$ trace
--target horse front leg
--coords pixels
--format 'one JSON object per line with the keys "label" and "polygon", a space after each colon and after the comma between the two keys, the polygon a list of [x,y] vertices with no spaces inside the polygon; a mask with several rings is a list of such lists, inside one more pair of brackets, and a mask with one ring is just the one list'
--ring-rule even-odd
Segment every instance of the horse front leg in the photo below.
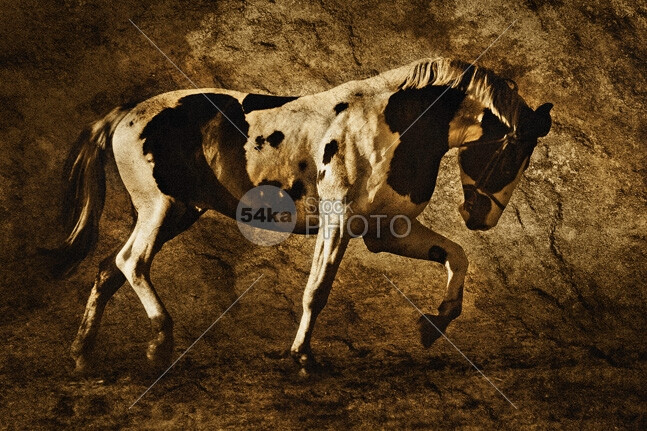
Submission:
{"label": "horse front leg", "polygon": [[[463,287],[468,265],[468,260],[461,246],[426,227],[414,219],[411,223],[411,229],[409,234],[400,238],[389,231],[388,227],[381,230],[379,237],[375,235],[364,235],[364,240],[369,250],[376,253],[387,252],[407,257],[433,261],[445,265],[448,275],[446,293],[436,315],[426,314],[420,317],[419,322],[422,344],[427,348],[444,333],[450,322],[460,315],[462,310]],[[401,231],[396,225],[396,234]]]}
{"label": "horse front leg", "polygon": [[317,235],[313,260],[309,277],[303,296],[303,312],[298,330],[291,349],[291,355],[301,367],[301,372],[305,373],[313,366],[314,360],[311,351],[310,342],[316,319],[326,304],[338,268],[349,240],[349,234],[343,235],[342,219],[334,216],[327,216],[322,219],[322,224]]}

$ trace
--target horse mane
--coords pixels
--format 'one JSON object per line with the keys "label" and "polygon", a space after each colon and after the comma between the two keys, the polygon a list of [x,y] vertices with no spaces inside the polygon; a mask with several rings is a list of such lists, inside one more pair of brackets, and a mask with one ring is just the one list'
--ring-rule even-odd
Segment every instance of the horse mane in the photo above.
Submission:
{"label": "horse mane", "polygon": [[512,129],[516,129],[520,108],[526,104],[518,94],[516,83],[511,80],[500,77],[490,70],[461,61],[444,58],[430,58],[418,61],[413,64],[410,72],[399,88],[404,89],[420,89],[430,85],[440,85],[458,89],[463,91],[492,111],[502,122]]}

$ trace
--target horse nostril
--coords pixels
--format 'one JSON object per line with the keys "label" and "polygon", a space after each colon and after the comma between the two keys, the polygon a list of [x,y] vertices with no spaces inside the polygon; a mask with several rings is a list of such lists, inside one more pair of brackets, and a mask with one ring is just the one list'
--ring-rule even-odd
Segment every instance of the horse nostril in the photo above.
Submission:
{"label": "horse nostril", "polygon": [[464,209],[468,212],[471,212],[473,208],[473,202],[469,200],[465,200],[464,207],[463,205]]}
{"label": "horse nostril", "polygon": [[463,188],[464,194],[464,209],[469,212],[472,210],[477,200],[477,194],[476,190],[471,187],[464,186],[466,187]]}
{"label": "horse nostril", "polygon": [[466,225],[469,229],[476,230],[484,230],[488,228],[487,224],[485,222],[492,208],[492,202],[490,198],[484,194],[483,194],[473,185],[469,184],[463,186],[464,196],[464,201],[463,208],[466,213],[462,216],[466,219]]}

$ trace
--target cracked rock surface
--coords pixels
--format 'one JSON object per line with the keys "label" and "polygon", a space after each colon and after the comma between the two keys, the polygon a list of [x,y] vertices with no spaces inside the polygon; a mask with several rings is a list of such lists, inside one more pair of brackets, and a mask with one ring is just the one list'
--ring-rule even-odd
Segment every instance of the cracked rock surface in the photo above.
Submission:
{"label": "cracked rock surface", "polygon": [[[11,429],[93,428],[362,429],[647,429],[647,355],[645,336],[647,325],[647,192],[645,102],[647,95],[647,7],[644,2],[531,0],[501,3],[462,1],[429,4],[421,1],[199,1],[183,4],[145,0],[129,5],[97,0],[46,2],[23,0],[0,7],[0,229],[0,332],[4,345],[0,355],[0,427]],[[109,303],[98,339],[96,371],[84,378],[73,377],[68,353],[99,261],[126,238],[130,226],[128,201],[113,164],[108,163],[108,194],[98,249],[68,280],[47,280],[36,255],[37,247],[52,246],[63,236],[57,222],[62,163],[80,129],[117,104],[192,85],[127,22],[130,18],[198,85],[285,95],[302,95],[373,75],[422,57],[441,55],[472,61],[514,21],[510,28],[478,61],[517,82],[521,95],[533,106],[552,101],[554,126],[535,151],[530,166],[497,228],[483,234],[467,231],[456,209],[462,198],[455,152],[444,158],[434,198],[420,220],[464,246],[470,261],[462,316],[450,326],[447,335],[518,409],[513,408],[450,344],[441,339],[427,351],[418,344],[417,312],[382,276],[386,275],[425,312],[435,310],[443,295],[445,273],[441,265],[368,252],[362,242],[351,242],[327,306],[318,321],[312,345],[322,370],[304,381],[286,352],[296,331],[314,240],[295,236],[273,248],[250,247],[232,221],[212,213],[167,245],[154,261],[152,279],[175,321],[176,358],[262,273],[266,276],[132,409],[127,409],[159,375],[146,370],[145,348],[149,333],[144,311],[130,288],[124,286]]]}

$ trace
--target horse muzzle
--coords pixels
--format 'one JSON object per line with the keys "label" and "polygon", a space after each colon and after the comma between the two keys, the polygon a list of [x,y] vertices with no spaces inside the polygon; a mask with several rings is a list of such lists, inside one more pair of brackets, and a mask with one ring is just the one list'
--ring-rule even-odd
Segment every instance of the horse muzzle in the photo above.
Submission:
{"label": "horse muzzle", "polygon": [[493,227],[497,223],[491,224],[487,223],[488,217],[492,210],[492,200],[487,196],[478,192],[478,190],[472,185],[463,185],[464,197],[464,203],[459,206],[459,212],[463,218],[468,229],[473,230],[480,230],[484,231]]}

